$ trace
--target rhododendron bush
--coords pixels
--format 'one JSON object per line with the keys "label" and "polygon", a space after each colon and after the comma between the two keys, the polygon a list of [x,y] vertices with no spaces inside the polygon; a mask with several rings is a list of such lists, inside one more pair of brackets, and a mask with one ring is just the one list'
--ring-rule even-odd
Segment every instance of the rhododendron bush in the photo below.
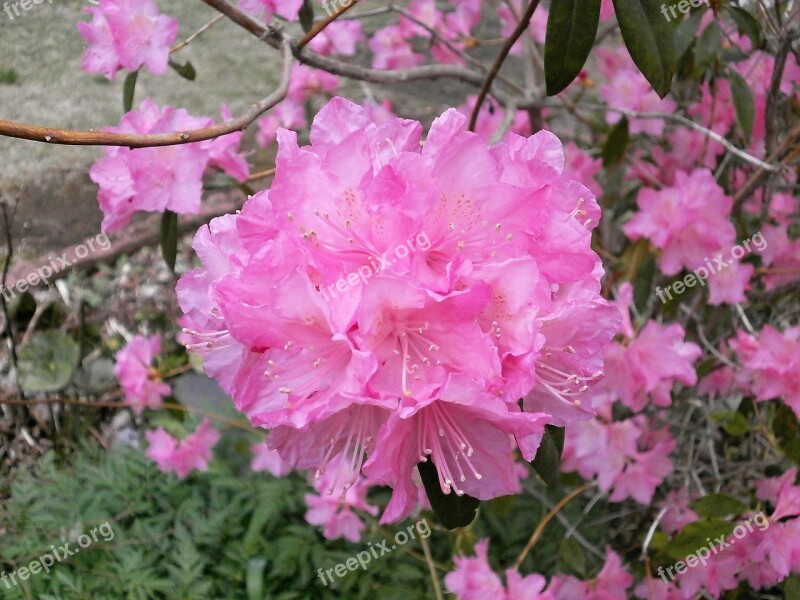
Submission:
{"label": "rhododendron bush", "polygon": [[[157,318],[120,314],[81,348],[64,386],[25,390],[9,401],[22,427],[27,401],[57,404],[65,419],[75,403],[116,410],[133,422],[134,443],[162,472],[199,487],[231,453],[246,455],[238,478],[292,478],[304,490],[306,527],[357,556],[376,532],[399,531],[425,517],[434,533],[410,553],[426,578],[427,597],[535,599],[800,597],[800,195],[800,3],[794,0],[716,0],[662,5],[654,0],[419,0],[391,3],[248,0],[202,0],[216,15],[197,31],[184,31],[166,1],[99,0],[76,26],[86,50],[74,63],[119,87],[125,109],[118,123],[80,132],[0,121],[0,134],[37,142],[101,146],[91,170],[104,231],[123,238],[132,226],[158,231],[168,293]],[[219,88],[219,120],[167,102],[164,89],[139,83],[139,75],[203,77],[180,53],[188,46],[206,52],[204,33],[221,21],[253,41],[253,51],[270,58],[272,86],[259,101]],[[116,401],[91,394],[61,407],[58,393],[99,355],[115,356]],[[180,395],[187,371],[213,379],[236,409],[223,414]],[[337,569],[313,562],[317,593],[355,598]],[[370,568],[392,570],[399,553],[382,559],[351,578],[370,578]],[[7,328],[15,372],[25,376],[12,325]],[[227,215],[210,210],[220,193],[237,201]],[[248,432],[245,444],[234,443],[230,427]],[[252,562],[240,565],[251,591]]]}

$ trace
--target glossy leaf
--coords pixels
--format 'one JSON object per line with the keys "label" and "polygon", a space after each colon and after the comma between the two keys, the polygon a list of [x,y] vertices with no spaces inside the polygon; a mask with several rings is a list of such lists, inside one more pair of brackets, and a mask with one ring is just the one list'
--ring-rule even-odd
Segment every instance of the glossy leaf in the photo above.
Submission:
{"label": "glossy leaf", "polygon": [[442,490],[439,481],[438,472],[436,467],[430,459],[419,463],[418,468],[429,501],[434,512],[443,526],[448,529],[454,529],[468,526],[475,518],[481,501],[466,494],[459,496],[453,491],[446,495]]}
{"label": "glossy leaf", "polygon": [[179,235],[178,228],[178,214],[168,210],[163,213],[161,223],[161,232],[160,245],[163,259],[171,271],[174,273],[177,254],[178,239]]}
{"label": "glossy leaf", "polygon": [[584,65],[594,44],[599,22],[601,0],[553,0],[550,5],[544,53],[544,62],[547,93],[550,96],[557,94],[563,90],[577,77]]}
{"label": "glossy leaf", "polygon": [[737,72],[733,69],[730,69],[728,74],[734,106],[736,111],[738,122],[746,138],[749,139],[753,130],[755,119],[755,106],[752,93],[745,79]]}
{"label": "glossy leaf", "polygon": [[664,3],[659,0],[613,0],[614,7],[625,44],[636,65],[653,87],[660,97],[666,96],[670,89],[676,61],[675,52],[674,27],[662,14],[660,8]]}

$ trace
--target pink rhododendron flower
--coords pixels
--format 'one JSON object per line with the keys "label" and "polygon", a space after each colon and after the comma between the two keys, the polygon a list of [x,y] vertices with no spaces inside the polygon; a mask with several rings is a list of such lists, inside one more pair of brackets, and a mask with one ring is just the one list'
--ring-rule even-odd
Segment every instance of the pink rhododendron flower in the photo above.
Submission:
{"label": "pink rhododendron flower", "polygon": [[552,580],[548,591],[555,600],[571,600],[579,598],[587,600],[627,600],[626,590],[633,584],[633,579],[623,566],[620,557],[608,547],[604,566],[595,579],[588,581],[580,581],[571,576],[556,575]]}
{"label": "pink rhododendron flower", "polygon": [[308,45],[314,51],[326,56],[333,54],[345,56],[351,56],[356,53],[359,42],[364,41],[365,37],[363,31],[361,22],[357,20],[344,20],[332,22],[320,33],[311,40]]}
{"label": "pink rhododendron flower", "polygon": [[415,52],[412,47],[406,39],[405,33],[401,27],[396,25],[390,25],[375,31],[368,41],[368,46],[373,53],[372,66],[378,69],[401,69],[416,66],[424,62],[424,56]]}
{"label": "pink rhododendron flower", "polygon": [[544,591],[547,582],[543,576],[534,573],[523,577],[514,569],[506,569],[507,590],[503,585],[501,579],[492,569],[488,560],[489,539],[483,539],[475,545],[475,557],[454,556],[454,560],[456,568],[445,576],[445,584],[447,591],[455,595],[456,600],[482,600],[490,598],[494,600],[556,600],[553,595]]}
{"label": "pink rhododendron flower", "polygon": [[753,392],[759,401],[781,398],[800,418],[800,327],[787,328],[783,333],[766,324],[754,344],[748,351],[743,352],[741,344],[737,349],[740,360],[746,369],[746,376],[750,379]]}
{"label": "pink rhododendron flower", "polygon": [[[477,134],[487,142],[492,141],[505,120],[505,110],[492,99],[488,97],[483,104],[479,113],[475,130]],[[519,135],[530,135],[530,124],[525,111],[516,111],[510,131]],[[468,118],[471,115],[477,100],[477,96],[468,96],[464,104],[456,109]]]}
{"label": "pink rhododendron flower", "polygon": [[320,70],[299,64],[293,66],[286,99],[270,110],[268,114],[258,121],[259,130],[256,137],[257,142],[261,147],[266,147],[274,142],[279,128],[299,130],[305,127],[307,123],[306,110],[306,102],[313,97],[333,92],[338,88],[339,82],[336,76]]}
{"label": "pink rhododendron flower", "polygon": [[[514,0],[509,4],[504,3],[499,5],[497,9],[497,14],[500,19],[501,25],[501,36],[508,38],[512,34],[518,25],[523,13],[521,0]],[[544,44],[545,40],[548,12],[544,5],[540,4],[535,11],[529,27],[530,34],[535,42],[539,44]],[[512,55],[519,56],[523,54],[524,41],[522,37],[514,45],[511,50]]]}
{"label": "pink rhododendron flower", "polygon": [[[159,212],[167,210],[184,214],[199,213],[202,193],[202,176],[209,164],[215,165],[242,182],[250,174],[246,162],[234,151],[242,136],[238,132],[217,139],[189,144],[135,149],[120,147],[104,147],[105,156],[96,162],[90,170],[90,178],[101,187],[97,198],[104,215],[102,227],[105,232],[113,232],[127,225],[136,210]],[[167,106],[160,108],[151,99],[145,99],[137,111],[132,111],[123,116],[118,127],[107,129],[116,132],[142,134],[170,133],[207,127],[213,124],[213,119],[192,117],[184,110]],[[222,112],[224,118],[229,118],[230,114],[224,106]]]}
{"label": "pink rhododendron flower", "polygon": [[597,196],[602,195],[602,188],[596,179],[596,175],[602,170],[602,160],[599,158],[593,158],[576,145],[574,142],[570,142],[565,145],[565,173],[576,180],[581,182],[585,185]]}
{"label": "pink rhododendron flower", "polygon": [[681,530],[690,523],[696,521],[699,517],[689,506],[689,499],[686,493],[681,491],[673,491],[668,493],[661,506],[667,509],[662,518],[661,523],[661,528],[668,533],[675,533]]}
{"label": "pink rhododendron flower", "polygon": [[696,385],[697,379],[693,364],[703,353],[698,345],[684,341],[685,333],[681,324],[675,323],[666,326],[654,321],[648,321],[638,333],[634,333],[630,320],[630,310],[633,290],[631,284],[623,284],[618,291],[620,311],[622,312],[627,340],[622,343],[612,343],[605,348],[606,377],[593,391],[597,407],[606,418],[610,418],[611,405],[618,400],[635,412],[641,412],[651,401],[657,406],[666,407],[672,404],[671,393],[676,381],[688,386]]}
{"label": "pink rhododendron flower", "polygon": [[753,265],[732,260],[728,260],[728,268],[718,270],[708,281],[709,289],[708,303],[712,305],[719,305],[724,303],[733,304],[745,301],[747,292],[750,288],[750,281],[755,271]]}
{"label": "pink rhododendron flower", "polygon": [[194,433],[179,441],[169,434],[162,427],[145,433],[149,446],[146,452],[147,456],[157,463],[159,469],[163,472],[167,473],[174,472],[181,480],[194,470],[208,471],[208,464],[212,457],[212,449],[219,439],[219,433],[212,427],[209,419],[204,419]]}
{"label": "pink rhododendron flower", "polygon": [[186,316],[184,341],[205,357],[206,367],[254,424],[271,429],[268,443],[293,467],[328,473],[345,486],[355,485],[362,467],[369,479],[394,489],[383,522],[397,521],[420,507],[415,467],[422,460],[434,461],[443,491],[486,499],[519,491],[517,449],[525,460],[533,459],[546,422],[569,423],[592,416],[588,388],[602,375],[602,351],[620,324],[616,309],[600,297],[601,263],[589,244],[601,211],[589,189],[563,176],[564,158],[560,142],[547,131],[525,138],[511,134],[506,142],[491,148],[476,134],[465,131],[465,117],[452,109],[436,120],[423,146],[420,123],[394,118],[373,122],[373,112],[336,97],[315,117],[308,146],[298,147],[296,134],[279,128],[277,170],[271,189],[251,197],[239,214],[216,220],[198,232],[194,244],[204,266],[181,279],[177,294]]}
{"label": "pink rhododendron flower", "polygon": [[103,74],[111,80],[120,68],[133,72],[143,67],[156,74],[165,74],[168,68],[169,50],[178,33],[179,25],[176,19],[161,15],[154,0],[100,0],[97,7],[85,7],[84,11],[92,15],[92,22],[77,23],[78,32],[90,45],[83,56],[82,69],[88,72]]}
{"label": "pink rhododendron flower", "polygon": [[767,245],[761,253],[761,257],[768,270],[763,277],[767,290],[773,290],[787,284],[800,280],[800,239],[791,239],[788,234],[788,228],[784,226],[764,226],[762,230]]}
{"label": "pink rhododendron flower", "polygon": [[171,392],[170,386],[161,380],[152,365],[155,356],[161,352],[161,342],[158,336],[147,337],[138,335],[130,340],[116,355],[115,374],[125,395],[125,402],[140,413],[146,408],[156,409],[162,405],[162,398],[168,396]]}
{"label": "pink rhododendron flower", "polygon": [[[370,485],[366,478],[360,477],[354,483],[341,477],[342,470],[334,461],[325,472],[311,478],[312,484],[318,494],[306,494],[305,501],[309,508],[305,516],[307,522],[313,525],[323,526],[323,536],[328,539],[344,538],[352,542],[360,541],[365,524],[355,511],[362,511],[376,517],[379,507],[367,503],[366,496]],[[345,460],[340,454],[339,460]]]}
{"label": "pink rhododendron flower", "polygon": [[285,461],[280,456],[275,450],[269,449],[266,443],[257,443],[250,448],[253,455],[250,465],[251,469],[255,472],[268,472],[276,477],[283,477],[292,471],[292,467]]}
{"label": "pink rhododendron flower", "polygon": [[[600,70],[607,82],[599,88],[600,97],[611,107],[638,113],[673,113],[676,108],[675,102],[670,98],[661,99],[635,65],[628,55],[619,51],[601,47],[596,50],[600,60]],[[659,137],[664,131],[664,119],[630,118],[629,123],[629,130],[632,134],[645,133]],[[617,123],[623,118],[619,112],[607,111],[606,118],[609,123]]]}
{"label": "pink rhododendron flower", "polygon": [[303,0],[239,0],[238,4],[241,9],[257,17],[266,23],[270,22],[274,14],[275,14],[289,21],[294,21],[298,16],[301,8],[303,4]]}
{"label": "pink rhododendron flower", "polygon": [[675,447],[675,441],[666,430],[653,430],[642,416],[607,424],[597,420],[587,421],[567,428],[562,468],[567,471],[576,471],[585,479],[597,478],[600,489],[606,492],[613,490],[610,496],[611,501],[618,502],[630,497],[641,504],[648,505],[658,485],[672,472],[673,466],[669,456]]}
{"label": "pink rhododendron flower", "polygon": [[705,265],[705,261],[719,254],[721,249],[731,247],[735,239],[735,229],[728,219],[734,201],[722,191],[710,171],[701,169],[688,174],[676,173],[674,186],[657,191],[647,188],[640,190],[637,201],[640,210],[622,228],[631,239],[647,238],[662,251],[659,261],[660,270],[668,275],[676,275],[682,268],[693,269]]}

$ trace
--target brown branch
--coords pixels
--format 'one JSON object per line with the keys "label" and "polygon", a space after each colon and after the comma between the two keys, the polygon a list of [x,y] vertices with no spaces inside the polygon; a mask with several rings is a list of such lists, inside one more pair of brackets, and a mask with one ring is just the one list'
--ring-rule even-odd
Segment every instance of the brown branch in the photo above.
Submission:
{"label": "brown branch", "polygon": [[537,526],[520,554],[516,560],[513,566],[515,570],[519,569],[528,554],[541,536],[546,526],[559,512],[567,503],[596,484],[593,482],[589,482],[574,490],[557,503],[547,514]]}
{"label": "brown branch", "polygon": [[[467,68],[453,65],[427,65],[395,70],[382,70],[369,68],[321,55],[306,48],[301,51],[295,47],[295,57],[299,62],[324,71],[358,81],[389,85],[421,80],[433,80],[443,78],[450,78],[474,85],[481,85],[485,79],[482,74]],[[255,36],[260,38],[273,47],[277,47],[277,39],[267,37],[267,28],[261,23],[243,12],[226,0],[201,0],[206,4],[224,14],[233,22]],[[518,99],[516,103],[521,108],[540,105],[539,100]],[[506,103],[510,97],[500,91],[492,92],[501,102]]]}
{"label": "brown branch", "polygon": [[357,4],[359,0],[353,0],[347,5],[342,7],[336,12],[330,15],[322,21],[312,27],[298,42],[296,46],[298,52],[300,51],[312,40],[334,21]]}
{"label": "brown branch", "polygon": [[[792,158],[796,149],[795,144],[800,142],[800,125],[796,125],[789,133],[780,145],[768,157],[766,163],[773,164],[780,160],[780,167],[786,165]],[[773,172],[763,168],[759,168],[751,175],[745,183],[734,195],[734,212],[738,211],[743,203],[758,186]]]}
{"label": "brown branch", "polygon": [[492,67],[481,88],[470,118],[468,130],[474,132],[477,121],[478,115],[482,106],[492,87],[493,83],[510,52],[513,46],[529,26],[530,21],[541,0],[531,0],[529,6],[512,34],[506,41],[500,53]]}
{"label": "brown branch", "polygon": [[177,145],[203,141],[216,138],[245,129],[264,113],[284,99],[287,94],[293,60],[291,44],[289,39],[283,37],[278,30],[269,30],[266,35],[272,32],[279,36],[284,62],[279,86],[273,93],[251,107],[245,115],[221,124],[216,124],[207,128],[163,134],[135,134],[95,131],[64,130],[0,120],[0,136],[4,136],[59,145],[120,146],[136,148]]}

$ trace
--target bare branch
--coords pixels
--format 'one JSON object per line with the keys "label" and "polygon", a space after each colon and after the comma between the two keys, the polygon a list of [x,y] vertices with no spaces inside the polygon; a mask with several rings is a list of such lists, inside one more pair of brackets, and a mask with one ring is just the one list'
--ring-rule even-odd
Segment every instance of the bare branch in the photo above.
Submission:
{"label": "bare branch", "polygon": [[490,91],[493,83],[510,52],[513,46],[522,35],[528,27],[531,19],[541,0],[531,0],[529,6],[512,34],[506,41],[500,53],[492,67],[486,79],[483,83],[470,118],[468,130],[474,131],[478,116],[482,105]]}
{"label": "bare branch", "polygon": [[273,93],[251,107],[249,111],[242,116],[224,123],[200,129],[162,134],[133,134],[97,131],[64,130],[0,120],[0,135],[4,136],[60,145],[101,146],[123,146],[131,148],[166,146],[193,143],[217,138],[231,133],[244,130],[265,112],[283,100],[287,94],[293,60],[291,41],[276,30],[272,30],[279,36],[284,62],[279,86]]}
{"label": "bare branch", "polygon": [[357,4],[359,0],[352,0],[349,4],[343,6],[336,12],[330,15],[322,21],[312,27],[312,28],[297,44],[297,51],[301,50],[312,40],[334,21]]}

